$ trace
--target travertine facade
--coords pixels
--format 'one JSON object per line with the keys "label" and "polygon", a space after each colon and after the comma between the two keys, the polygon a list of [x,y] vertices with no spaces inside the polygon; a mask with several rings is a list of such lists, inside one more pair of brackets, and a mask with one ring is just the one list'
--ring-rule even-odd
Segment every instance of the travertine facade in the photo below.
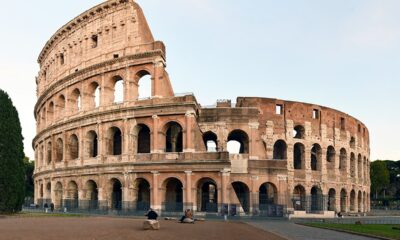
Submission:
{"label": "travertine facade", "polygon": [[[369,211],[369,132],[362,122],[344,113],[317,105],[273,99],[239,97],[235,107],[228,101],[219,101],[215,108],[202,108],[193,95],[175,96],[166,70],[166,53],[164,43],[154,40],[141,8],[132,0],[110,0],[85,12],[58,30],[46,44],[38,59],[40,70],[37,80],[37,101],[34,112],[37,122],[37,135],[33,141],[36,156],[35,181],[35,201],[40,204],[53,201],[56,207],[102,209],[144,210],[149,207],[163,211],[180,211],[184,208],[191,208],[198,212],[226,212],[241,214],[256,214],[279,215],[284,211],[292,213],[362,212]],[[138,88],[145,75],[151,75],[151,97],[144,99],[140,98]],[[123,102],[116,102],[116,83],[123,86]],[[240,145],[236,153],[229,149],[234,147]]]}

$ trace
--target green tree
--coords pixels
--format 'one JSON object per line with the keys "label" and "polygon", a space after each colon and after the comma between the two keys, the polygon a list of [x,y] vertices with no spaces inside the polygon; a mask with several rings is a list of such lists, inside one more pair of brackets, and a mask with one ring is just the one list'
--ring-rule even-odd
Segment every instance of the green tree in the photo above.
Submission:
{"label": "green tree", "polygon": [[0,212],[7,213],[14,213],[20,211],[24,200],[25,188],[25,171],[23,159],[24,159],[22,131],[17,111],[7,93],[0,89]]}
{"label": "green tree", "polygon": [[386,165],[386,162],[377,160],[379,161],[372,162],[371,165],[370,171],[371,179],[371,191],[375,193],[375,199],[379,198],[378,197],[378,192],[384,190],[384,192],[386,188],[389,184],[389,172]]}

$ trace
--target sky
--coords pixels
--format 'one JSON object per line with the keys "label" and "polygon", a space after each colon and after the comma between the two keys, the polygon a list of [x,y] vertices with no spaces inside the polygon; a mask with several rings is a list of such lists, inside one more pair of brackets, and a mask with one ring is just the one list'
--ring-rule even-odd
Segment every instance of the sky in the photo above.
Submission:
{"label": "sky", "polygon": [[[309,0],[254,0],[250,1],[226,0],[137,0],[143,9],[155,38],[164,42],[167,47],[167,69],[176,93],[193,92],[201,105],[212,105],[219,99],[235,99],[239,96],[256,96],[308,102],[334,108],[352,115],[366,124],[371,134],[371,159],[400,159],[400,126],[400,23],[400,0],[339,0],[331,1]],[[0,88],[8,92],[19,112],[24,136],[25,153],[32,159],[34,155],[31,144],[36,132],[33,110],[36,99],[35,77],[39,69],[37,58],[46,41],[63,25],[81,13],[102,1],[96,0],[64,0],[8,1],[0,0],[3,10],[0,16]]]}

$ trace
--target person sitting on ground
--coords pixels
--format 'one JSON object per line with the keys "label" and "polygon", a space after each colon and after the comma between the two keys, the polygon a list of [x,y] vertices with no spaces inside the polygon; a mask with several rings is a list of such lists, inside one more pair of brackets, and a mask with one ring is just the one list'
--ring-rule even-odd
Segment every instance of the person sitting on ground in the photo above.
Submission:
{"label": "person sitting on ground", "polygon": [[184,216],[181,217],[180,222],[182,223],[187,222],[187,223],[191,222],[189,223],[194,223],[193,214],[191,210],[192,209],[187,209],[186,211],[185,209],[185,213]]}
{"label": "person sitting on ground", "polygon": [[157,220],[158,216],[158,215],[154,210],[150,208],[146,215],[144,216],[147,216],[148,220]]}

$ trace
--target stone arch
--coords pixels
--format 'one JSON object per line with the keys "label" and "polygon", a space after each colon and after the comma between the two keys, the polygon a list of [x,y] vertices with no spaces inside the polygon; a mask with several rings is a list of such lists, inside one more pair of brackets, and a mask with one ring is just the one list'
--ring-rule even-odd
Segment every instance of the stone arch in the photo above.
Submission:
{"label": "stone arch", "polygon": [[285,141],[283,140],[279,140],[275,142],[274,146],[273,155],[273,159],[276,160],[283,160],[287,159],[287,145]]}
{"label": "stone arch", "polygon": [[146,179],[142,178],[139,178],[135,180],[135,188],[137,192],[136,193],[136,206],[135,206],[137,211],[147,211],[150,207],[150,201],[151,197],[150,184]]}
{"label": "stone arch", "polygon": [[69,158],[70,160],[74,160],[79,158],[79,140],[77,136],[78,135],[73,134],[71,135],[70,135],[68,144],[69,154]]}
{"label": "stone arch", "polygon": [[151,151],[151,131],[149,127],[147,125],[143,124],[139,124],[134,128],[133,135],[134,153],[150,153]]}
{"label": "stone arch", "polygon": [[340,153],[339,169],[343,171],[346,171],[347,169],[347,152],[345,148],[341,148]]}
{"label": "stone arch", "polygon": [[60,162],[63,161],[64,155],[64,146],[62,138],[58,138],[56,141],[56,149],[55,147],[56,152],[55,157],[56,155],[56,162]]}
{"label": "stone arch", "polygon": [[164,129],[166,129],[165,135],[166,137],[166,142],[165,151],[168,152],[183,152],[183,129],[181,125],[179,123],[172,121],[173,122],[169,122],[165,125]]}
{"label": "stone arch", "polygon": [[245,183],[238,181],[231,183],[237,198],[239,201],[241,207],[245,213],[249,213],[250,211],[250,193],[249,188]]}
{"label": "stone arch", "polygon": [[347,210],[347,191],[343,188],[340,193],[340,212],[346,212]]}
{"label": "stone arch", "polygon": [[163,204],[165,211],[170,212],[182,212],[183,210],[183,185],[182,183],[179,179],[173,177],[166,179],[163,183],[163,189],[165,189],[164,196],[164,200]]}
{"label": "stone arch", "polygon": [[293,193],[293,199],[292,197],[293,206],[294,210],[299,211],[305,211],[306,209],[307,202],[306,199],[306,192],[305,188],[301,185],[298,185],[294,188]]}
{"label": "stone arch", "polygon": [[211,178],[205,177],[207,178],[201,178],[197,183],[197,210],[203,212],[218,212],[218,189],[216,181],[215,181]]}
{"label": "stone arch", "polygon": [[336,204],[336,190],[334,188],[330,188],[332,189],[329,189],[328,194],[328,200],[327,205],[328,211],[335,211],[335,213],[337,209]]}
{"label": "stone arch", "polygon": [[249,139],[248,135],[245,131],[237,129],[232,131],[231,131],[228,136],[227,143],[228,141],[228,151],[232,154],[248,154],[249,152]]}
{"label": "stone arch", "polygon": [[355,164],[356,159],[355,155],[352,151],[351,153],[350,158],[350,171],[351,177],[354,177],[352,178],[356,177],[356,162]]}
{"label": "stone arch", "polygon": [[98,156],[98,136],[96,132],[97,131],[91,130],[88,132],[87,132],[85,141],[86,145],[86,151],[85,149],[86,155],[86,157],[90,158],[94,158]]}
{"label": "stone arch", "polygon": [[321,188],[317,186],[313,186],[311,189],[311,203],[310,210],[313,212],[323,211],[324,209],[323,195],[322,192]]}
{"label": "stone arch", "polygon": [[90,83],[88,87],[88,103],[87,103],[90,109],[96,108],[100,106],[101,90],[99,83],[96,81],[94,81]]}
{"label": "stone arch", "polygon": [[332,146],[328,146],[326,155],[327,167],[328,170],[332,170],[335,169],[335,165],[336,151],[334,147]]}
{"label": "stone arch", "polygon": [[114,127],[109,128],[107,132],[107,142],[106,140],[107,146],[107,154],[109,155],[118,156],[122,154],[122,138],[122,132],[120,129],[120,128],[114,126]]}
{"label": "stone arch", "polygon": [[203,140],[205,147],[208,153],[209,152],[217,152],[218,150],[218,139],[217,135],[213,132],[211,131],[209,131],[203,134]]}
{"label": "stone arch", "polygon": [[274,205],[278,203],[278,193],[277,188],[274,184],[270,182],[267,182],[260,185],[259,190],[259,208],[261,211],[266,210],[268,209],[268,205]]}
{"label": "stone arch", "polygon": [[74,113],[78,112],[82,109],[81,106],[82,102],[81,101],[81,91],[77,88],[76,88],[71,92],[69,101],[70,105],[70,109],[72,113]]}
{"label": "stone arch", "polygon": [[300,125],[296,125],[293,130],[293,137],[297,139],[305,139],[305,130],[304,126]]}
{"label": "stone arch", "polygon": [[59,209],[63,207],[63,200],[64,196],[63,191],[63,186],[61,182],[57,182],[54,188],[54,204],[56,209]]}
{"label": "stone arch", "polygon": [[318,144],[313,144],[311,151],[311,170],[315,171],[319,171],[321,170],[322,158],[322,149],[320,145]]}
{"label": "stone arch", "polygon": [[356,205],[356,194],[354,190],[352,190],[350,194],[350,210],[351,212],[355,212],[357,210]]}
{"label": "stone arch", "polygon": [[66,202],[65,207],[68,209],[77,209],[79,204],[78,201],[79,197],[78,196],[78,184],[74,181],[70,181],[67,186],[67,199],[64,201]]}
{"label": "stone arch", "polygon": [[137,85],[137,93],[138,99],[140,99],[151,98],[153,95],[153,86],[152,88],[153,82],[152,77],[150,72],[146,70],[141,70],[137,72],[135,76],[135,82]]}
{"label": "stone arch", "polygon": [[294,169],[305,169],[305,148],[303,144],[301,143],[297,143],[294,145],[293,158]]}
{"label": "stone arch", "polygon": [[97,183],[93,180],[88,180],[85,185],[86,191],[87,207],[89,210],[93,210],[98,209],[98,199],[99,201],[98,194],[98,187]]}

